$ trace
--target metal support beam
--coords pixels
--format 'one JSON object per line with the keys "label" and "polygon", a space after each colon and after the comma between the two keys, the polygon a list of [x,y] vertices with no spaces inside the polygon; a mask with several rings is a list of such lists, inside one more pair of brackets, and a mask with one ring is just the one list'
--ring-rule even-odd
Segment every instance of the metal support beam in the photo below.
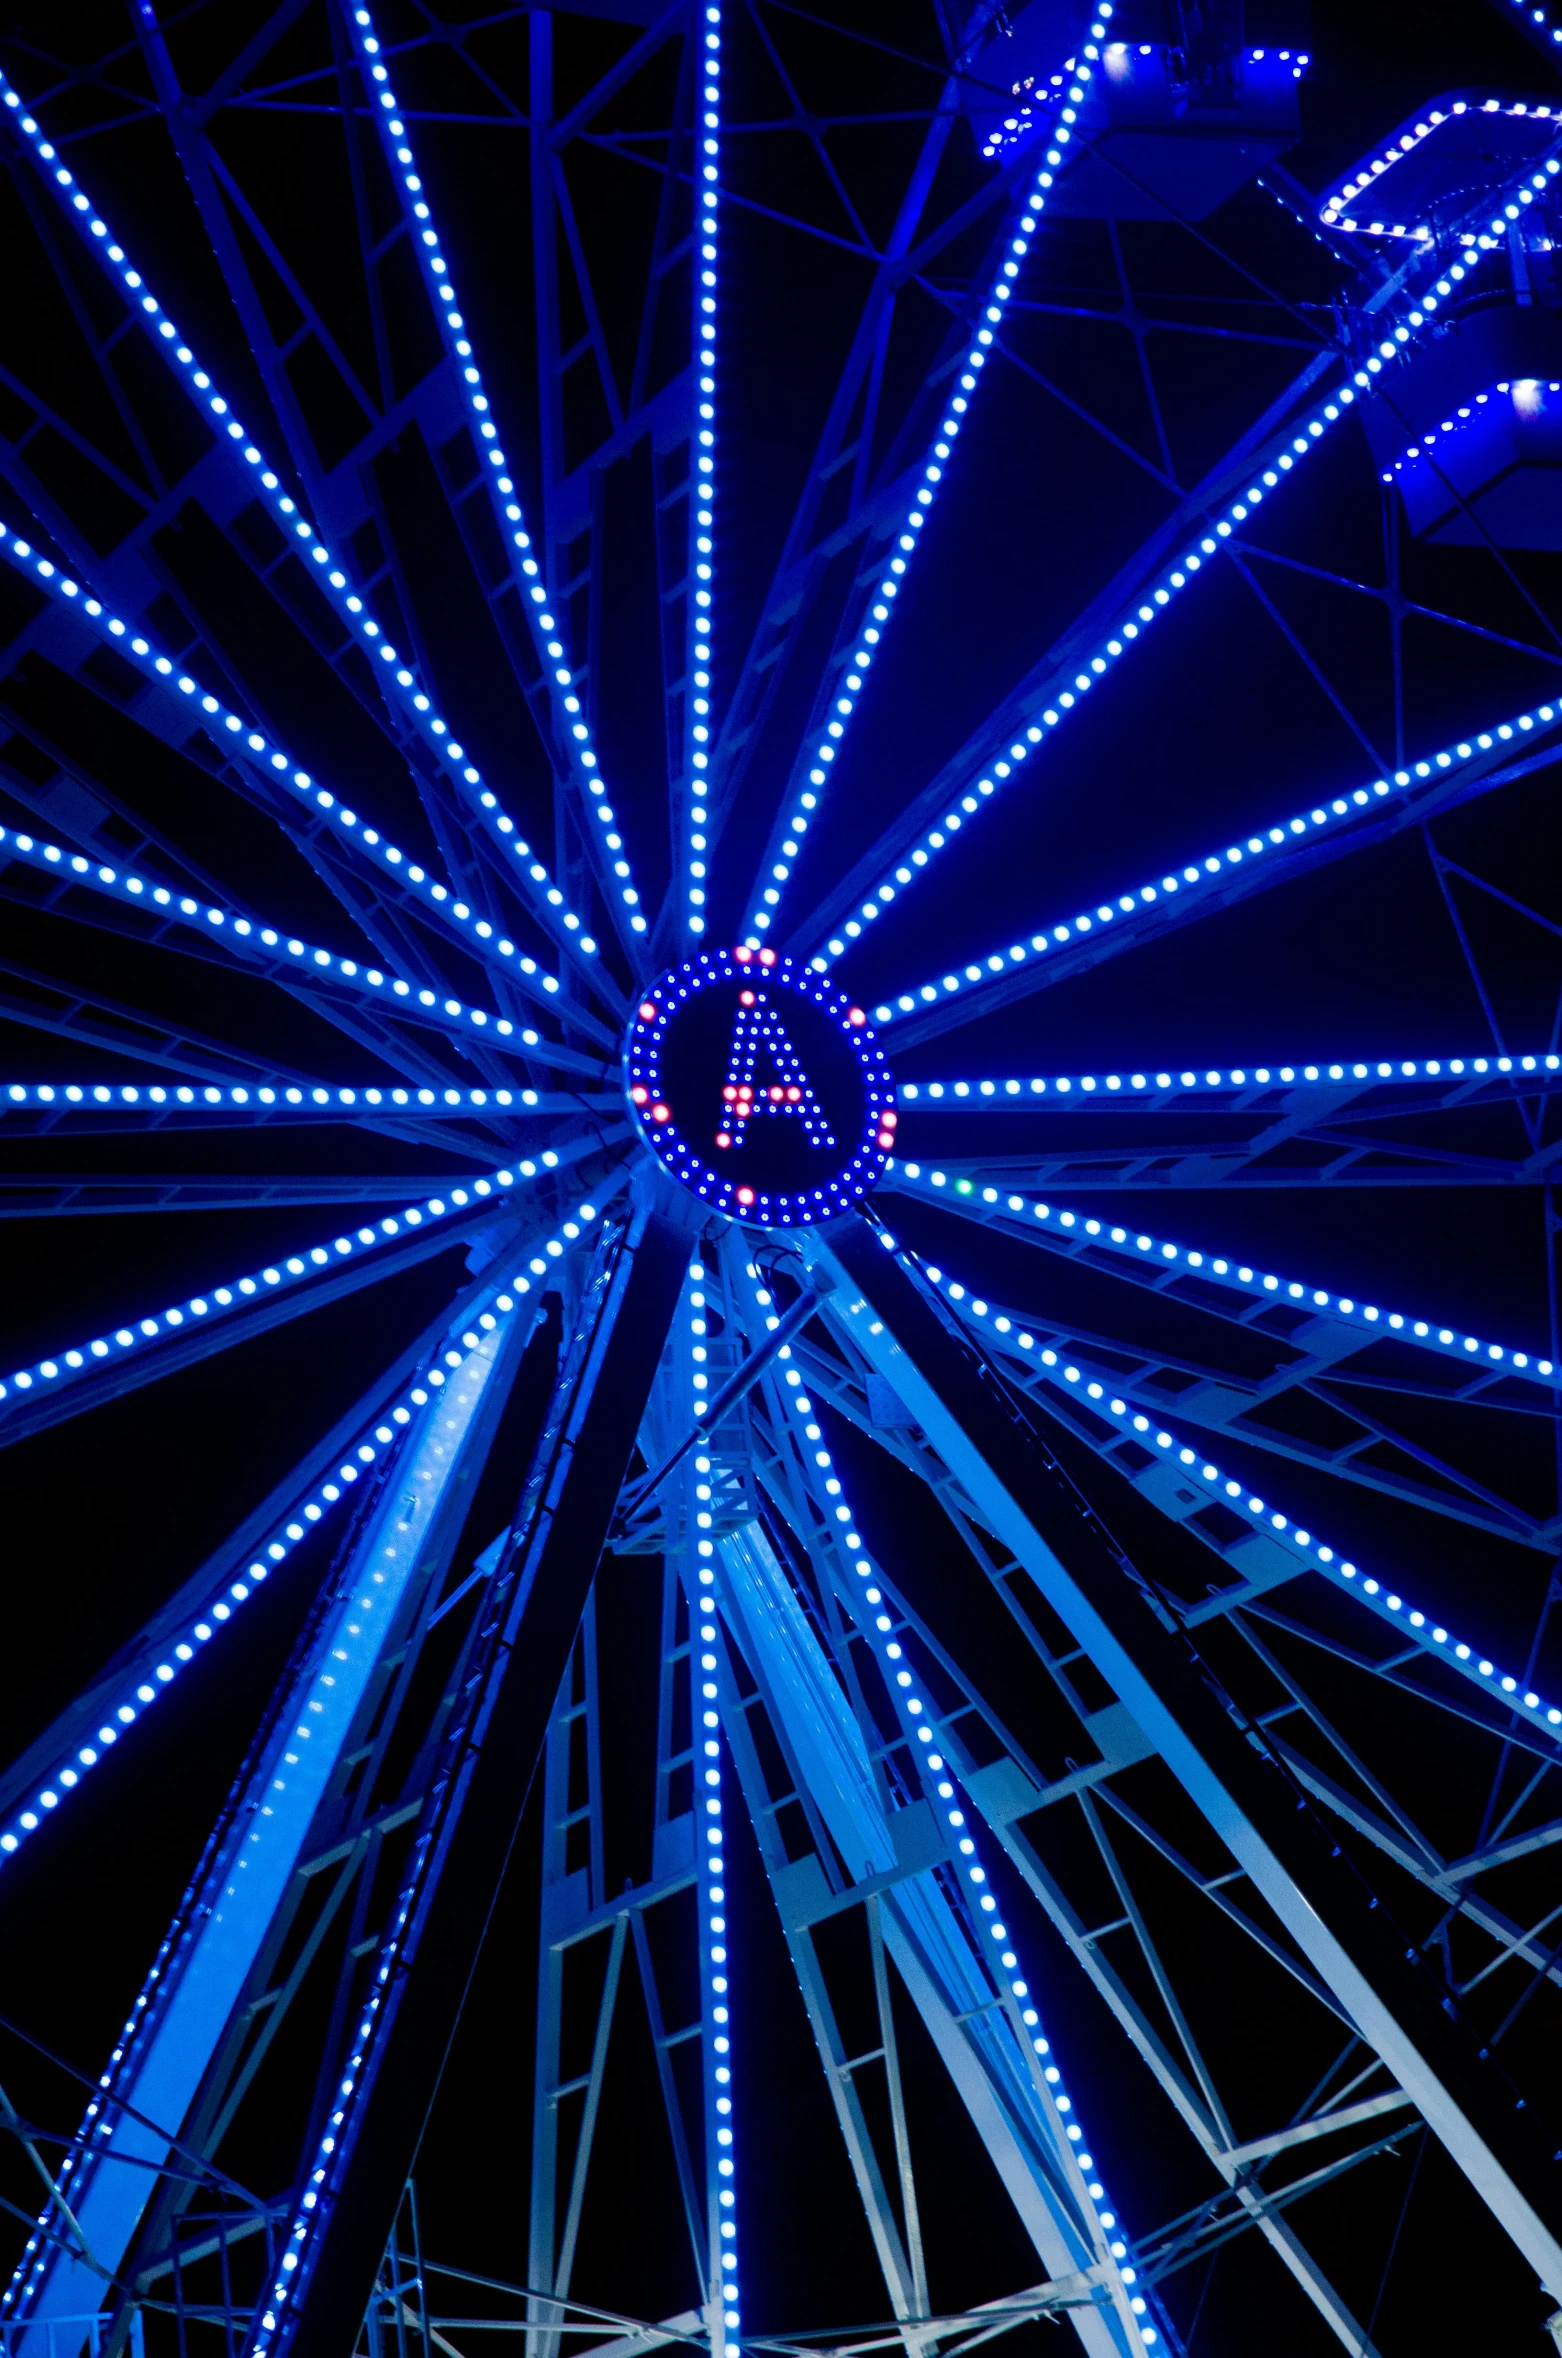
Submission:
{"label": "metal support beam", "polygon": [[835,1270],[842,1286],[829,1311],[908,1406],[1133,1715],[1136,1722],[1436,2134],[1548,2289],[1562,2288],[1562,2161],[1491,2055],[1454,2015],[1452,2000],[1394,1926],[1275,1757],[1174,1632],[1169,1616],[1086,1510],[1035,1433],[1010,1409],[979,1361],[864,1221],[804,1241],[805,1258]]}
{"label": "metal support beam", "polygon": [[684,1277],[690,1240],[681,1209],[646,1199],[646,1189],[589,1298],[577,1344],[566,1366],[498,1573],[492,1619],[478,1656],[469,1702],[453,1722],[425,1820],[414,1846],[415,1865],[382,1956],[383,1982],[370,2037],[361,2041],[352,2099],[338,2109],[320,2206],[300,2213],[292,2247],[301,2259],[284,2306],[274,2290],[266,2342],[305,2358],[336,2358],[357,2333],[426,2120],[539,1756],[547,1721],[576,1631]]}
{"label": "metal support beam", "polygon": [[363,1429],[430,1359],[445,1331],[459,1331],[493,1284],[480,1277],[384,1370],[315,1447],[283,1479],[6,1769],[0,1772],[0,1819],[6,1816],[86,1739],[112,1698],[160,1659],[164,1648],[224,1582],[233,1578],[268,1532],[325,1473]]}
{"label": "metal support beam", "polygon": [[[1098,2358],[1137,2347],[1138,2330],[1128,2309],[1040,2070],[984,1970],[980,1950],[958,1920],[960,1905],[934,1874],[945,1850],[924,1802],[894,1808],[881,1765],[870,1766],[871,1731],[863,1731],[832,1665],[758,1524],[718,1540],[722,1603],[759,1685],[771,1725],[820,1815],[831,1867],[837,1853],[852,1880],[833,1890],[818,1850],[787,1864],[780,1844],[762,1844],[777,1906],[831,2078],[837,2108],[892,2301],[903,2318],[918,2314],[918,2276],[887,2200],[880,2164],[849,2084],[858,2065],[840,2048],[811,1927],[866,1900],[896,1967],[1040,2260],[1054,2279],[1100,2269],[1098,2300],[1070,2312],[1081,2343]],[[751,1738],[738,1722],[731,1737],[755,1823],[772,1815]]]}
{"label": "metal support beam", "polygon": [[[690,1891],[697,1877],[691,1814],[671,1808],[675,1777],[690,1766],[686,1719],[691,1648],[680,1628],[678,1577],[671,1564],[663,1565],[656,1754],[651,1780],[651,1878],[610,1897],[606,1889],[607,1836],[601,1763],[597,1596],[590,1598],[572,1661],[554,1705],[544,1744],[543,1843],[530,2197],[526,2358],[554,2358],[568,2309],[575,2237],[558,2225],[567,2107],[600,2092],[613,2000],[627,1942],[633,1948],[695,2276],[704,2285],[709,2257],[689,2125],[674,2065],[675,2050],[701,2033],[698,2023],[669,2028],[652,1945],[650,1912]],[[578,2001],[577,1976],[593,1991],[598,2014],[592,2069],[585,2079],[565,2080],[562,2065],[565,2016]],[[593,2144],[583,2120],[574,2144],[568,2211],[578,2220]],[[608,1973],[597,1980],[603,1935],[611,1943]]]}
{"label": "metal support beam", "polygon": [[254,1969],[262,1956],[370,1692],[418,1597],[435,1576],[460,1530],[473,1454],[480,1462],[530,1328],[519,1316],[470,1351],[454,1380],[434,1389],[387,1470],[339,1578],[331,1578],[211,1840],[188,1895],[60,2177],[96,2267],[55,2244],[46,2245],[13,2286],[10,2347],[18,2358],[59,2358],[62,2322],[98,2305],[104,2268],[117,2275]]}

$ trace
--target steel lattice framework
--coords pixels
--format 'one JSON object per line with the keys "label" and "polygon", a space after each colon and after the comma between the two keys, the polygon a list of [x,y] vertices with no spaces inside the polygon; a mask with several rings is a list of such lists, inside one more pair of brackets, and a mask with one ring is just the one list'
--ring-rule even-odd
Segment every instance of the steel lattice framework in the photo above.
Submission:
{"label": "steel lattice framework", "polygon": [[[1562,2308],[1559,1482],[1556,1218],[1562,918],[1536,861],[1562,730],[1562,633],[1550,558],[1415,544],[1356,423],[1450,319],[1530,289],[1562,230],[1562,112],[1506,183],[1407,244],[1332,227],[1278,161],[1213,213],[1073,208],[1114,11],[1061,33],[1051,134],[1003,149],[1002,11],[804,11],[777,0],[139,2],[12,26],[0,79],[9,308],[0,365],[0,1003],[8,1044],[0,1218],[222,1214],[139,1224],[100,1309],[90,1253],[35,1303],[20,1258],[0,1445],[93,1453],[144,1393],[195,1403],[215,1364],[292,1370],[320,1335],[356,1370],[296,1463],[257,1456],[243,1519],[41,1723],[0,1780],[0,1883],[71,1852],[73,1820],[257,1640],[270,1690],[154,1957],[111,1961],[111,2046],[22,2061],[27,2098],[2,2097],[20,2250],[0,2321],[7,2354],[470,2352],[494,2331],[557,2350],[958,2350],[1051,2323],[1098,2358],[1195,2343],[1215,2255],[1244,2254],[1242,2347],[1405,2348],[1372,2287],[1427,2185],[1461,2333]],[[727,941],[789,957],[858,997],[897,1072],[894,1154],[862,1208],[820,1229],[714,1220],[643,1151],[619,1065],[626,1024],[659,973]],[[529,2099],[462,2098],[463,2170],[502,2178],[503,2234],[457,2250],[442,2133],[494,1953],[521,1914]]]}

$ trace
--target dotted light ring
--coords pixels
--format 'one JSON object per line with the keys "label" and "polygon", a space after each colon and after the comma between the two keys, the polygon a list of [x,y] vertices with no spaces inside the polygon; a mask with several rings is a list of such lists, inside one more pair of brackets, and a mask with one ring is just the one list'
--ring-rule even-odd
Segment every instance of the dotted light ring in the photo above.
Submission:
{"label": "dotted light ring", "polygon": [[[625,1085],[632,1120],[659,1162],[686,1188],[729,1218],[770,1227],[812,1225],[842,1213],[868,1192],[881,1176],[895,1140],[895,1089],[884,1054],[862,1008],[823,978],[770,950],[741,947],[728,951],[704,952],[667,971],[637,1002],[624,1048]],[[850,1039],[866,1085],[863,1120],[855,1141],[841,1141],[842,1160],[828,1181],[788,1193],[769,1192],[726,1177],[682,1134],[663,1087],[662,1054],[671,1020],[698,993],[721,985],[746,983],[760,976],[811,1002]]]}

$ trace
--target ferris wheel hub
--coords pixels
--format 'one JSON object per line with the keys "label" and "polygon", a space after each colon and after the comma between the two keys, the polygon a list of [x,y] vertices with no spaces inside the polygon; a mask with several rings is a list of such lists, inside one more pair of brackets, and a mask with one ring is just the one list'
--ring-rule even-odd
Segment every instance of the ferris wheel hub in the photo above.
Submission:
{"label": "ferris wheel hub", "polygon": [[668,970],[637,999],[624,1048],[625,1087],[632,1119],[646,1148],[677,1183],[702,1202],[740,1221],[763,1227],[810,1226],[834,1218],[874,1186],[893,1147],[896,1117],[890,1068],[864,1011],[827,979],[773,951],[746,947],[704,952]]}

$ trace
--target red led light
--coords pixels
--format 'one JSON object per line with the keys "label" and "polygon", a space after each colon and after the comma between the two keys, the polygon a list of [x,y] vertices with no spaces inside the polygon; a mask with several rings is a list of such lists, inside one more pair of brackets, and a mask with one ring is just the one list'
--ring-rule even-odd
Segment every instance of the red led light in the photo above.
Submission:
{"label": "red led light", "polygon": [[776,963],[777,953],[771,949],[761,948],[758,953],[759,960],[764,965],[772,965]]}
{"label": "red led light", "polygon": [[738,947],[734,953],[736,960],[740,963],[749,963],[754,953],[747,947]]}
{"label": "red led light", "polygon": [[658,1012],[654,1002],[645,999],[640,1005],[638,1012],[640,1019],[646,1022],[654,1021]]}
{"label": "red led light", "polygon": [[664,1103],[656,1103],[651,1110],[651,1116],[654,1121],[664,1123],[671,1119],[671,1108]]}
{"label": "red led light", "polygon": [[732,1137],[726,1132],[718,1132],[715,1138],[715,1145],[721,1149],[730,1148],[732,1144]]}
{"label": "red led light", "polygon": [[751,990],[745,990],[740,993],[740,1004],[746,1007],[753,1006],[755,1002],[755,993]]}
{"label": "red led light", "polygon": [[745,1207],[751,1206],[754,1200],[754,1190],[747,1187],[741,1187],[736,1190],[736,1199],[739,1204]]}
{"label": "red led light", "polygon": [[881,1117],[881,1127],[892,1130],[896,1126],[897,1115],[892,1109],[883,1113]]}
{"label": "red led light", "polygon": [[630,1091],[631,1101],[638,1106],[643,1106],[648,1102],[649,1092],[643,1084],[636,1084]]}
{"label": "red led light", "polygon": [[863,1026],[866,1022],[865,1012],[861,1008],[853,1006],[848,1011],[848,1021],[854,1026]]}

